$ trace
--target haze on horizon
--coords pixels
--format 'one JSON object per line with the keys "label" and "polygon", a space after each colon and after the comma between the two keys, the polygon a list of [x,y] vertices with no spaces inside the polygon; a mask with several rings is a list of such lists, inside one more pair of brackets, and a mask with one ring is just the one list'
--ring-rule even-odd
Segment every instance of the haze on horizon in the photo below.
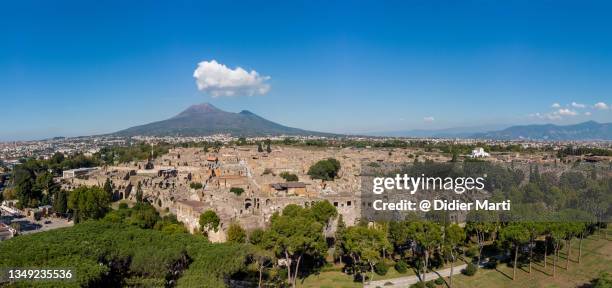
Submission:
{"label": "haze on horizon", "polygon": [[295,2],[278,1],[230,3],[211,2],[185,3],[153,2],[146,6],[118,1],[91,3],[76,1],[43,2],[20,1],[5,3],[0,12],[3,40],[0,50],[0,96],[3,120],[0,141],[110,133],[133,126],[170,118],[193,104],[209,102],[226,111],[249,110],[267,119],[292,127],[323,132],[346,133],[541,123],[569,124],[587,121],[612,122],[612,21],[608,16],[612,3],[604,1],[571,2],[515,1],[511,3],[399,1],[381,3],[377,1]]}

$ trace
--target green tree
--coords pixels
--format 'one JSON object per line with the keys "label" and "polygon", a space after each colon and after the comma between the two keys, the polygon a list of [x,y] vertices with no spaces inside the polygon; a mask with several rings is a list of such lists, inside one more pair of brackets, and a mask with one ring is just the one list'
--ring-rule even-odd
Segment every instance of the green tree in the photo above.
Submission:
{"label": "green tree", "polygon": [[479,247],[478,260],[477,264],[480,265],[481,261],[482,250],[486,239],[488,234],[495,232],[496,228],[497,215],[496,215],[490,211],[480,210],[473,210],[468,213],[467,217],[466,230],[473,235],[476,236],[478,247]]}
{"label": "green tree", "polygon": [[548,227],[549,231],[550,238],[553,243],[553,271],[553,277],[557,276],[556,275],[556,268],[559,256],[560,245],[563,240],[566,236],[566,228],[565,223],[559,222],[554,223],[549,223]]}
{"label": "green tree", "polygon": [[331,220],[335,218],[338,214],[337,210],[328,200],[322,200],[324,201],[319,201],[312,205],[309,211],[312,213],[312,217],[318,222],[324,225],[324,227],[328,228]]}
{"label": "green tree", "polygon": [[270,147],[271,143],[269,139],[267,139],[266,147],[266,151],[267,153],[271,153],[272,152],[271,147],[271,145]]}
{"label": "green tree", "polygon": [[[383,259],[381,255],[382,251],[391,246],[387,239],[385,231],[373,227],[369,228],[365,226],[353,226],[347,228],[343,234],[342,243],[343,249],[351,258],[355,266],[354,269],[358,269],[359,273],[363,272],[358,267],[367,266],[371,272],[370,281],[373,279],[374,273],[374,268],[376,264],[380,263]],[[362,281],[365,281],[366,277],[362,276]]]}
{"label": "green tree", "polygon": [[273,266],[273,261],[275,260],[274,253],[263,248],[259,246],[254,246],[251,250],[250,256],[258,272],[258,288],[261,288],[263,283],[263,273],[265,269]]}
{"label": "green tree", "polygon": [[570,259],[571,255],[571,249],[572,239],[580,234],[584,228],[583,227],[584,224],[580,222],[565,222],[564,224],[566,232],[565,235],[566,246],[567,250],[566,255],[566,270],[569,270]]}
{"label": "green tree", "polygon": [[500,240],[507,243],[512,245],[514,248],[513,274],[513,281],[516,277],[516,271],[518,259],[518,251],[520,246],[529,241],[530,235],[529,230],[523,225],[519,223],[512,223],[502,229],[500,235]]}
{"label": "green tree", "polygon": [[12,177],[15,184],[15,193],[18,200],[19,200],[18,205],[21,207],[36,207],[40,202],[42,198],[42,194],[40,190],[35,187],[36,176],[34,172],[27,163],[21,165],[17,165],[12,172],[13,173]]}
{"label": "green tree", "polygon": [[307,174],[313,179],[330,180],[334,180],[338,173],[341,167],[340,162],[332,157],[327,159],[321,160],[312,165],[309,169]]}
{"label": "green tree", "polygon": [[533,272],[532,271],[533,251],[534,246],[535,248],[535,242],[537,238],[538,237],[544,233],[544,231],[545,227],[541,224],[543,223],[531,221],[527,222],[522,223],[527,230],[529,234],[529,273]]}
{"label": "green tree", "polygon": [[113,185],[110,179],[111,178],[107,178],[103,186],[103,190],[111,197],[112,200],[113,190]]}
{"label": "green tree", "polygon": [[449,279],[449,288],[452,288],[453,282],[452,276],[454,272],[454,263],[456,259],[455,253],[459,245],[465,241],[466,235],[464,230],[459,225],[454,224],[444,229],[444,244],[445,250],[450,254],[451,267]]}
{"label": "green tree", "polygon": [[437,248],[441,245],[442,237],[442,233],[441,228],[438,224],[431,222],[422,222],[418,228],[416,234],[416,241],[423,251],[423,258],[424,262],[422,282],[427,282],[426,277],[427,272],[429,264],[429,259],[433,252]]}
{"label": "green tree", "polygon": [[139,202],[132,207],[130,217],[126,220],[129,224],[137,226],[144,229],[149,229],[154,228],[157,222],[161,220],[159,214],[156,210],[151,204],[147,203]]}
{"label": "green tree", "polygon": [[59,190],[59,191],[54,194],[53,201],[53,210],[59,213],[66,213],[67,211],[68,205],[68,201],[67,192],[62,189]]}
{"label": "green tree", "polygon": [[202,231],[206,234],[208,231],[212,230],[216,232],[217,232],[219,227],[220,221],[220,219],[214,210],[208,210],[206,211],[200,215],[199,223],[201,231]]}
{"label": "green tree", "polygon": [[142,185],[140,181],[138,181],[137,186],[135,198],[136,198],[137,203],[142,203],[143,201],[143,194]]}
{"label": "green tree", "polygon": [[388,238],[394,248],[395,253],[402,255],[404,254],[406,250],[414,247],[412,244],[415,238],[417,227],[421,223],[409,221],[394,221],[389,223]]}
{"label": "green tree", "polygon": [[230,190],[230,192],[236,194],[234,195],[240,196],[243,192],[244,194],[244,189],[240,187],[231,187]]}
{"label": "green tree", "polygon": [[238,223],[232,222],[228,228],[227,233],[227,240],[228,242],[237,243],[246,243],[247,237],[245,230],[238,224]]}
{"label": "green tree", "polygon": [[[41,192],[44,198],[48,199],[52,199],[52,196],[60,189],[60,185],[57,184],[53,179],[53,175],[47,171],[43,171],[45,172],[39,173],[36,177],[35,185],[34,189]],[[42,204],[49,204],[48,202]]]}
{"label": "green tree", "polygon": [[342,257],[345,253],[346,252],[342,250],[343,244],[342,239],[347,227],[346,226],[345,222],[344,222],[342,214],[339,214],[338,217],[336,229],[336,232],[334,236],[334,257],[338,259],[342,265]]}
{"label": "green tree", "polygon": [[101,219],[109,211],[110,199],[109,195],[99,187],[92,187],[82,186],[70,192],[68,199],[68,208],[73,211],[75,223],[79,223],[89,219]]}
{"label": "green tree", "polygon": [[266,247],[267,246],[266,241],[266,233],[263,229],[259,228],[252,230],[248,238],[249,243],[250,243],[254,245],[262,247]]}
{"label": "green tree", "polygon": [[298,205],[287,205],[282,215],[276,214],[271,218],[271,224],[268,236],[270,240],[270,244],[279,256],[284,258],[287,264],[288,276],[288,281],[294,288],[296,285],[296,280],[299,274],[300,264],[305,254],[314,257],[320,257],[324,255],[327,247],[323,233],[323,224],[318,222],[307,213],[300,213],[296,215],[290,212],[298,210],[293,207]]}

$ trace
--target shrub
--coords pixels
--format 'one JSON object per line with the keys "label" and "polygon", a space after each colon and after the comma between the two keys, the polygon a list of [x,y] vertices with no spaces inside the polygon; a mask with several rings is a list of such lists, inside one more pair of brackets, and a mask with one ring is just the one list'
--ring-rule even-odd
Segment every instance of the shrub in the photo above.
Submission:
{"label": "shrub", "polygon": [[244,189],[239,187],[232,187],[231,189],[230,187],[230,192],[236,194],[234,195],[240,196],[244,191]]}
{"label": "shrub", "polygon": [[425,286],[428,288],[435,288],[436,286],[433,281],[429,281],[425,283]]}
{"label": "shrub", "polygon": [[425,284],[422,282],[419,282],[415,283],[411,285],[410,284],[410,288],[426,288]]}
{"label": "shrub", "polygon": [[479,252],[478,247],[475,246],[470,248],[465,251],[465,256],[471,258],[475,257],[477,256]]}
{"label": "shrub", "polygon": [[408,269],[408,265],[403,260],[399,260],[395,265],[394,267],[397,272],[402,273],[406,273]]}
{"label": "shrub", "polygon": [[292,182],[299,181],[299,179],[297,175],[292,173],[286,172],[281,172],[279,176],[284,179],[284,180],[288,182]]}
{"label": "shrub", "polygon": [[476,274],[477,270],[477,266],[472,263],[469,263],[465,269],[463,270],[462,271],[463,274],[468,276],[472,276]]}
{"label": "shrub", "polygon": [[121,209],[127,209],[129,208],[127,203],[123,202],[119,204],[118,208]]}
{"label": "shrub", "polygon": [[198,190],[196,189],[201,189],[203,187],[202,183],[197,182],[194,182],[190,183],[190,188],[194,189]]}
{"label": "shrub", "polygon": [[245,230],[237,223],[231,223],[228,229],[227,234],[227,240],[228,242],[237,243],[246,243],[247,238]]}
{"label": "shrub", "polygon": [[374,266],[374,269],[375,273],[381,276],[386,275],[388,271],[388,268],[384,263],[380,262]]}
{"label": "shrub", "polygon": [[438,277],[438,278],[434,280],[434,283],[437,285],[442,285],[446,282],[445,281],[442,277]]}
{"label": "shrub", "polygon": [[599,278],[597,278],[591,281],[592,287],[595,288],[607,288],[612,287],[612,278],[610,274],[606,272],[602,272],[599,276]]}

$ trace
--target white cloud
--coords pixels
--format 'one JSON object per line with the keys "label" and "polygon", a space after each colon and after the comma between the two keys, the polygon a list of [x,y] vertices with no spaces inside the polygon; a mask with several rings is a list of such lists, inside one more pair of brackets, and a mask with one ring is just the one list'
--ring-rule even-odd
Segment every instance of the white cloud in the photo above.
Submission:
{"label": "white cloud", "polygon": [[584,113],[585,116],[591,116],[592,114],[592,113],[587,111],[587,112]]}
{"label": "white cloud", "polygon": [[557,113],[559,112],[555,112],[551,113],[544,113],[546,114],[538,113],[531,114],[528,116],[534,117],[540,119],[544,119],[553,121],[560,120],[562,117]]}
{"label": "white cloud", "polygon": [[425,122],[432,122],[436,119],[432,116],[427,116],[429,117],[424,117],[423,120]]}
{"label": "white cloud", "polygon": [[571,106],[575,108],[579,108],[581,109],[586,107],[586,105],[585,104],[575,103],[577,102],[573,102],[572,101]]}
{"label": "white cloud", "polygon": [[559,109],[559,110],[554,113],[558,113],[556,114],[563,116],[576,116],[577,114],[577,112],[569,109]]}
{"label": "white cloud", "polygon": [[609,108],[609,107],[606,103],[602,102],[599,102],[594,105],[595,110],[596,109],[601,110],[608,110]]}
{"label": "white cloud", "polygon": [[229,68],[225,65],[214,60],[198,62],[198,66],[193,73],[193,76],[196,80],[198,90],[208,93],[214,97],[227,96],[244,96],[263,95],[269,92],[271,86],[265,82],[271,78],[268,76],[261,76],[255,70],[247,71],[240,67],[233,69]]}
{"label": "white cloud", "polygon": [[553,103],[551,107],[554,108],[559,108],[562,106],[558,103]]}

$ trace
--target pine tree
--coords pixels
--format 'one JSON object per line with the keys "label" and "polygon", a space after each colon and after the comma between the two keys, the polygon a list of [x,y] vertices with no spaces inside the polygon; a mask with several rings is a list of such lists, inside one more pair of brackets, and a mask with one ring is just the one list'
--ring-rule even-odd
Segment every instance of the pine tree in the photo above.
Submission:
{"label": "pine tree", "polygon": [[136,196],[136,200],[138,203],[143,202],[143,192],[141,182],[138,182],[137,187]]}
{"label": "pine tree", "polygon": [[55,193],[53,201],[53,210],[59,213],[66,213],[67,207],[67,198],[66,191],[63,190],[59,190],[59,191]]}
{"label": "pine tree", "polygon": [[107,178],[104,184],[103,189],[112,199],[113,190],[112,186],[112,182],[111,182],[110,178]]}

